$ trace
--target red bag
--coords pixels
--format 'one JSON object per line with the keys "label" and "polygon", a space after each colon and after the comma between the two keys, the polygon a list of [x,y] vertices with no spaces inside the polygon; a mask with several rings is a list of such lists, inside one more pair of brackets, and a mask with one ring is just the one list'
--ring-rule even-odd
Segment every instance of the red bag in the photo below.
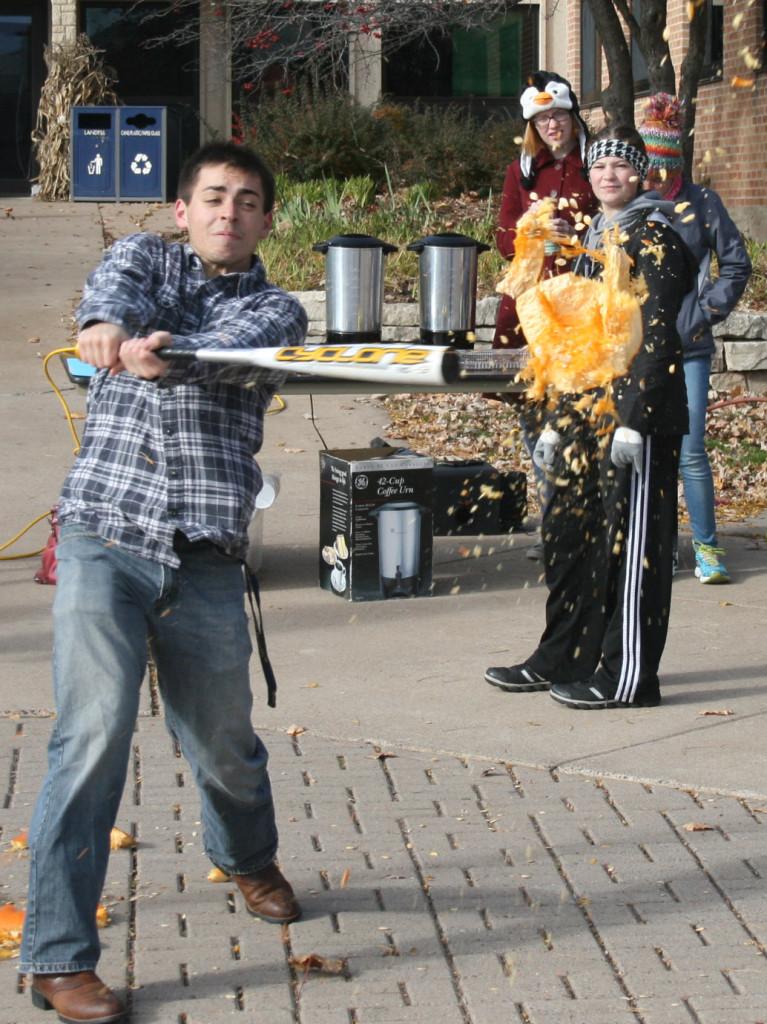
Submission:
{"label": "red bag", "polygon": [[55,585],[57,564],[56,555],[56,548],[59,537],[59,527],[57,509],[54,507],[49,518],[51,533],[42,554],[40,567],[34,576],[34,580],[41,584]]}

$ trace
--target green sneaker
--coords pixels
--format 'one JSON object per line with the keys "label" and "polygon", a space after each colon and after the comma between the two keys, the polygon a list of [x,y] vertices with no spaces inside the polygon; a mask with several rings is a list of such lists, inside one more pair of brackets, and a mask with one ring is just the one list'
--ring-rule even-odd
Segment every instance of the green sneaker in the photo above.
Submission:
{"label": "green sneaker", "polygon": [[728,584],[731,578],[725,566],[719,558],[725,553],[722,548],[693,541],[696,562],[695,575],[703,584]]}

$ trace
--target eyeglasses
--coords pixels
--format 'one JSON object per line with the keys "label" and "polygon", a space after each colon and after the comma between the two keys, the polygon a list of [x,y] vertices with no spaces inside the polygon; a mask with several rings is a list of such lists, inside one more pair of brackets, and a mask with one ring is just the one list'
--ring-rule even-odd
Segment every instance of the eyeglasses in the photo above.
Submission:
{"label": "eyeglasses", "polygon": [[570,118],[571,115],[565,111],[550,111],[534,116],[532,120],[536,126],[545,126],[551,121],[561,124]]}

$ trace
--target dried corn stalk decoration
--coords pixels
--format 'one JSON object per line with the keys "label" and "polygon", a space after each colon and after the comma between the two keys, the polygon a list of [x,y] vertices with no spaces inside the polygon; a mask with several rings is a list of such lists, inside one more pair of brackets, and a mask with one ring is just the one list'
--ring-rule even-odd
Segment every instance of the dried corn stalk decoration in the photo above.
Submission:
{"label": "dried corn stalk decoration", "polygon": [[80,35],[76,41],[46,47],[44,53],[48,73],[42,88],[35,130],[32,134],[35,154],[40,170],[37,180],[40,186],[39,198],[50,201],[70,198],[70,127],[72,107],[86,105],[116,105],[119,101],[113,88],[114,82],[103,67],[100,56],[103,51],[96,49],[86,35]]}
{"label": "dried corn stalk decoration", "polygon": [[[608,388],[613,379],[626,373],[642,342],[641,304],[647,294],[643,279],[630,277],[631,259],[621,246],[617,228],[604,232],[602,250],[585,250],[575,238],[564,241],[555,235],[551,223],[555,208],[553,199],[545,199],[518,220],[515,244],[516,256],[497,290],[517,298],[517,313],[529,348],[529,359],[520,377],[529,381],[528,396],[537,399],[564,393],[574,394]],[[601,281],[567,273],[540,281],[545,259],[544,244],[546,240],[557,241],[564,255],[572,256],[584,253],[604,264]],[[592,410],[597,415],[611,411],[609,399]]]}

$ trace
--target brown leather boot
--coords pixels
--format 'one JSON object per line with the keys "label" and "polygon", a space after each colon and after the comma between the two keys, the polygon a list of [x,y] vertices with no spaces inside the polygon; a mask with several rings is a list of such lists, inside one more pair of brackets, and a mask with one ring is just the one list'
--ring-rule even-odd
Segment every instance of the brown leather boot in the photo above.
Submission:
{"label": "brown leather boot", "polygon": [[34,1006],[43,1010],[54,1009],[65,1024],[112,1024],[123,1019],[126,1009],[110,988],[91,970],[73,973],[51,974],[32,974],[31,979],[31,995]]}
{"label": "brown leather boot", "polygon": [[301,915],[300,907],[295,898],[291,885],[284,877],[275,863],[253,874],[232,876],[244,898],[248,913],[270,923],[289,923],[298,919]]}

